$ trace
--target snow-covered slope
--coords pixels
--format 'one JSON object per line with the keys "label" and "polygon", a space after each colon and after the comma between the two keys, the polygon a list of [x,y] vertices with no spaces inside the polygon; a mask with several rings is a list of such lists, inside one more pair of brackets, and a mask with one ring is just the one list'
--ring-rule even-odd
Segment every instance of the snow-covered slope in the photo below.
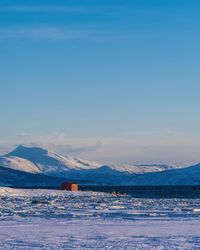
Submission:
{"label": "snow-covered slope", "polygon": [[40,173],[41,171],[37,166],[30,161],[26,159],[14,156],[3,156],[1,157],[0,158],[0,166],[10,168],[15,170],[19,170],[30,173]]}
{"label": "snow-covered slope", "polygon": [[[68,156],[62,156],[52,151],[47,150],[42,148],[36,147],[19,146],[13,151],[5,156],[0,158],[0,165],[15,169],[33,173],[43,173],[51,175],[59,176],[63,176],[63,174],[70,171],[85,170],[101,170],[103,165],[93,161],[89,161],[83,160],[79,158],[72,158]],[[166,165],[140,165],[142,166],[136,165],[119,165],[117,166],[107,166],[109,169],[109,171],[113,171],[124,172],[132,174],[142,174],[150,172],[158,172],[168,170],[174,168]]]}
{"label": "snow-covered slope", "polygon": [[73,170],[96,169],[102,165],[92,161],[86,161],[79,159],[75,159],[67,156],[63,156],[59,155],[52,151],[37,147],[33,147],[19,146],[15,150],[1,158],[0,164],[7,167],[32,173],[35,172],[56,176],[61,176],[65,175],[68,171]]}
{"label": "snow-covered slope", "polygon": [[29,184],[33,179],[33,183],[51,183],[51,181],[55,183],[60,183],[59,179],[51,179],[54,178],[60,178],[70,180],[75,180],[79,182],[86,182],[110,185],[169,185],[200,184],[200,165],[184,168],[177,168],[165,165],[133,165],[107,166],[91,161],[86,161],[81,159],[68,157],[69,156],[62,156],[51,151],[42,148],[36,147],[19,146],[12,152],[4,156],[0,157],[0,177],[4,184],[6,184],[6,177],[10,181],[7,183],[14,183],[13,180],[15,177],[19,186],[24,183]]}
{"label": "snow-covered slope", "polygon": [[140,174],[149,173],[165,171],[167,170],[174,169],[175,167],[167,165],[159,165],[153,164],[155,165],[120,165],[110,166],[111,169],[116,170],[122,172],[126,172],[134,174]]}

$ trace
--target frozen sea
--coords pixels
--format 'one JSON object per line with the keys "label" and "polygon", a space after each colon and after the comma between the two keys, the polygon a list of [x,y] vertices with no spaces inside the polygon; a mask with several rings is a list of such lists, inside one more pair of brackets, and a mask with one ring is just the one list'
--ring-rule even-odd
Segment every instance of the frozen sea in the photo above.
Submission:
{"label": "frozen sea", "polygon": [[124,195],[104,193],[88,192],[73,192],[49,190],[25,190],[4,188],[0,188],[0,249],[6,250],[11,249],[87,249],[165,249],[200,249],[200,199],[144,199],[134,198],[130,195]]}

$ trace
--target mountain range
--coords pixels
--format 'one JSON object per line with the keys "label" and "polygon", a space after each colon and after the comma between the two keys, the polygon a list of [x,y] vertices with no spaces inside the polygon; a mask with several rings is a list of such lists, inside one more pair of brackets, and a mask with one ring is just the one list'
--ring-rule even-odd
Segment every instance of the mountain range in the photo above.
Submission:
{"label": "mountain range", "polygon": [[93,161],[89,161],[78,158],[74,158],[60,155],[52,151],[38,147],[30,147],[21,145],[11,152],[0,157],[0,185],[7,186],[53,186],[60,185],[61,182],[65,180],[87,185],[95,185],[99,184],[104,185],[196,185],[200,184],[200,164],[188,167],[177,167],[165,165],[120,165],[116,166],[104,165]]}

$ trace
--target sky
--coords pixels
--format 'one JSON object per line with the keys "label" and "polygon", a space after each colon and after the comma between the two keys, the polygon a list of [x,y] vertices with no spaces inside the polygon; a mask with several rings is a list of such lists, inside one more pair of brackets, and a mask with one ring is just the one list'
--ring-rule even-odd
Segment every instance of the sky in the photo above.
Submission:
{"label": "sky", "polygon": [[2,154],[19,144],[42,145],[63,154],[68,154],[107,163],[119,164],[160,163],[179,165],[188,165],[193,163],[200,162],[200,118],[199,114],[200,100],[199,96],[200,90],[200,45],[200,2],[196,0],[58,0],[9,0],[0,3],[0,115],[1,119],[0,134],[0,153]]}

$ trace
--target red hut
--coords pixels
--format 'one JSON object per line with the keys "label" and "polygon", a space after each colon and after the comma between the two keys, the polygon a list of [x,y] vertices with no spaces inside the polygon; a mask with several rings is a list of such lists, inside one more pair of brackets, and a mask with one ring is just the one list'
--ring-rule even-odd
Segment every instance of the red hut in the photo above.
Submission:
{"label": "red hut", "polygon": [[64,182],[61,184],[61,190],[74,191],[78,191],[78,184],[74,183],[70,183]]}

